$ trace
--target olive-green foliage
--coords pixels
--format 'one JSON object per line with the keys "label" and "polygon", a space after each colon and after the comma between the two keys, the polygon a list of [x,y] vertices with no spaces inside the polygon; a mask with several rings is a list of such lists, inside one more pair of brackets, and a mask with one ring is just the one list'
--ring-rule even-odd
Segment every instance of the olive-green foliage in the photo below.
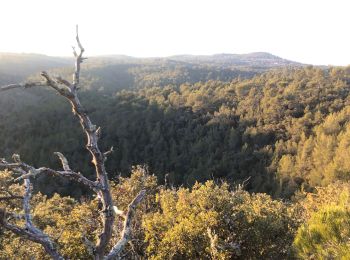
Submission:
{"label": "olive-green foliage", "polygon": [[[92,259],[84,243],[84,237],[94,240],[97,233],[98,218],[98,214],[95,210],[97,206],[95,201],[84,203],[79,203],[73,199],[68,197],[61,197],[57,194],[49,199],[39,194],[37,194],[32,203],[33,209],[33,219],[36,226],[41,229],[53,239],[58,244],[60,253],[65,257],[72,259]],[[4,259],[29,259],[33,257],[36,259],[50,259],[42,247],[12,233],[7,231],[4,235],[3,245],[3,250],[0,256]],[[23,225],[22,221],[17,221],[17,225]]]}
{"label": "olive-green foliage", "polygon": [[296,203],[299,203],[303,209],[303,220],[309,219],[312,214],[316,212],[320,209],[326,206],[336,206],[343,205],[350,208],[350,182],[343,182],[337,181],[325,187],[317,187],[314,192],[310,193],[303,191],[297,193],[294,199]]}
{"label": "olive-green foliage", "polygon": [[[162,183],[167,173],[169,184],[191,186],[197,181],[204,181],[212,178],[240,182],[251,177],[247,188],[252,191],[268,192],[277,196],[289,197],[302,186],[308,189],[320,185],[326,185],[334,180],[346,180],[348,168],[347,155],[348,139],[347,134],[350,72],[349,68],[332,68],[324,69],[309,67],[297,69],[280,69],[268,72],[250,79],[225,78],[221,81],[199,77],[202,82],[188,84],[181,80],[177,82],[177,77],[186,77],[184,72],[171,72],[164,68],[165,75],[174,74],[175,81],[164,84],[157,81],[157,76],[148,77],[155,68],[145,68],[141,66],[136,73],[145,81],[155,81],[145,87],[120,91],[117,86],[108,90],[86,90],[81,92],[81,99],[95,123],[103,128],[101,148],[107,150],[112,145],[118,148],[106,163],[111,177],[120,173],[124,176],[128,175],[132,165],[147,164]],[[52,152],[61,151],[68,157],[74,169],[80,169],[87,177],[93,173],[88,154],[84,149],[84,139],[76,119],[70,115],[69,104],[49,91],[33,90],[8,92],[0,97],[0,143],[0,154],[11,156],[13,152],[20,153],[25,162],[59,168],[59,163]],[[41,177],[36,180],[35,188],[47,195],[56,192],[78,198],[87,191],[59,179]],[[111,68],[102,73],[111,74],[115,71]]]}
{"label": "olive-green foliage", "polygon": [[[145,189],[147,193],[141,204],[137,206],[136,212],[132,221],[132,239],[126,247],[123,254],[126,259],[139,259],[145,257],[145,245],[144,241],[145,237],[144,231],[142,227],[142,220],[145,214],[157,210],[157,205],[155,199],[157,192],[162,188],[157,185],[157,180],[154,175],[150,175],[146,166],[136,166],[132,168],[132,175],[128,178],[119,178],[119,183],[111,183],[111,189],[113,200],[119,209],[126,210],[128,205],[139,192],[141,189]],[[120,236],[116,236],[112,239],[111,244],[115,243]],[[122,225],[118,225],[119,235],[122,229]],[[121,216],[116,219],[122,221],[124,220]]]}
{"label": "olive-green foliage", "polygon": [[[111,186],[116,205],[124,210],[140,189],[147,187],[148,193],[143,204],[139,206],[133,225],[133,239],[124,252],[125,258],[220,259],[282,259],[290,257],[293,236],[298,226],[303,223],[294,242],[294,250],[300,258],[349,258],[347,245],[349,208],[350,152],[350,67],[324,69],[312,67],[276,69],[247,79],[258,71],[252,70],[238,71],[229,67],[221,70],[216,67],[165,62],[164,64],[116,64],[109,66],[87,68],[81,98],[93,120],[102,127],[101,150],[107,150],[111,145],[118,147],[106,163],[110,178],[115,179],[120,174],[124,176]],[[19,152],[24,161],[39,166],[61,167],[53,152],[61,150],[69,159],[72,169],[79,169],[86,177],[92,177],[93,172],[88,152],[84,148],[84,137],[76,120],[70,113],[69,104],[50,91],[32,89],[25,91],[17,90],[0,95],[0,154],[5,157]],[[94,242],[99,231],[98,203],[84,187],[60,178],[43,176],[33,179],[36,193],[32,201],[34,222],[56,241],[65,257],[76,259],[89,259],[90,255],[83,241],[87,238]],[[47,258],[41,247],[0,229],[0,259],[12,259]],[[296,204],[290,205],[260,193],[250,194],[241,190],[230,191],[227,184],[217,185],[212,182],[197,184],[210,179],[225,180],[229,183],[238,183],[249,178],[247,189],[253,192],[267,192],[277,197],[294,198]],[[0,172],[0,187],[9,189],[16,194],[24,193],[8,172]],[[0,207],[21,214],[21,201],[0,202]],[[146,174],[146,168],[131,165],[146,164],[162,183],[166,179],[167,186],[180,186],[193,188],[167,188],[157,185],[157,178]],[[7,83],[13,76],[0,74],[0,81]],[[111,241],[111,246],[118,238],[117,234]],[[70,74],[70,70],[60,70],[64,73]],[[115,227],[120,231],[122,224]],[[0,190],[0,195],[7,194]]]}
{"label": "olive-green foliage", "polygon": [[[39,193],[34,196],[31,203],[32,207],[33,220],[36,226],[42,230],[52,238],[58,245],[59,252],[67,259],[93,259],[86,244],[86,239],[95,243],[101,228],[98,200],[94,199],[81,197],[79,201],[69,197],[62,197],[57,194],[50,198]],[[141,228],[141,223],[142,215],[151,210],[154,205],[154,199],[156,188],[156,180],[154,176],[149,176],[144,168],[140,167],[135,167],[130,178],[122,178],[119,184],[112,183],[112,190],[113,200],[120,210],[127,210],[127,206],[141,189],[145,188],[148,192],[144,202],[137,209],[136,216],[133,222],[133,238],[137,241],[126,247],[124,255],[130,258],[142,256],[144,246],[142,242],[144,238],[143,232]],[[41,246],[25,239],[5,230],[0,230],[1,234],[0,239],[0,259],[50,259]],[[123,217],[117,218],[117,220],[115,228],[117,232],[110,243],[110,247],[119,239],[119,235],[122,228]],[[9,204],[6,208],[9,212],[14,212],[21,213],[22,209],[21,203],[13,205]],[[0,185],[6,181],[10,182],[10,174],[6,172],[0,172]],[[18,185],[7,185],[12,191],[17,193],[22,191]],[[23,225],[23,221],[15,221],[16,224]],[[0,207],[5,206],[0,203]]]}
{"label": "olive-green foliage", "polygon": [[313,128],[313,132],[307,137],[303,134],[298,143],[290,144],[294,147],[294,151],[283,156],[279,162],[278,173],[281,179],[289,180],[297,178],[305,178],[305,184],[313,187],[322,185],[325,186],[337,180],[346,181],[350,180],[350,165],[349,160],[350,152],[350,132],[349,128],[350,122],[350,107],[347,106],[339,112],[333,113],[327,116],[322,123]]}
{"label": "olive-green foliage", "polygon": [[304,259],[348,259],[350,255],[350,247],[348,241],[350,235],[349,230],[350,226],[350,188],[349,183],[336,182],[324,187],[318,187],[314,193],[309,193],[301,192],[297,194],[296,198],[298,202],[304,210],[301,219],[304,223],[299,229],[294,241],[294,249],[298,257]]}
{"label": "olive-green foliage", "polygon": [[[158,186],[155,176],[148,175],[145,167],[138,166],[133,169],[131,178],[120,178],[119,183],[111,183],[113,198],[119,209],[125,210],[132,199],[143,187],[148,191],[144,201],[137,209],[133,225],[132,240],[122,255],[129,259],[284,259],[296,257],[307,259],[344,258],[350,257],[348,242],[350,223],[350,207],[349,184],[339,182],[317,189],[315,193],[300,192],[294,197],[295,204],[281,202],[261,193],[251,194],[239,188],[231,191],[227,183],[218,185],[211,181],[202,184],[196,183],[191,189],[181,188],[177,189]],[[84,239],[95,242],[99,231],[99,222],[98,203],[96,199],[83,198],[79,201],[69,197],[62,197],[56,194],[51,199],[38,193],[32,199],[34,223],[52,238],[58,244],[60,252],[66,257],[72,259],[92,259]],[[5,230],[0,230],[0,259],[49,259],[41,246],[13,234]],[[8,172],[1,172],[0,177],[1,186],[21,195],[21,187],[13,182]],[[21,202],[17,201],[12,203],[2,202],[0,206],[14,212],[21,213]],[[118,240],[118,234],[112,238],[111,245]],[[116,224],[116,230],[121,231],[122,225]],[[124,219],[117,217],[119,224]],[[19,225],[23,225],[22,221],[15,221]]]}
{"label": "olive-green foliage", "polygon": [[350,246],[349,242],[350,232],[350,209],[340,206],[325,206],[317,212],[313,213],[309,221],[299,229],[294,242],[294,246],[298,256],[303,259],[350,259]]}
{"label": "olive-green foliage", "polygon": [[[231,192],[227,183],[218,185],[211,181],[201,184],[197,183],[191,190],[183,188],[177,189],[158,186],[155,176],[148,175],[145,167],[134,167],[130,178],[120,178],[119,184],[112,183],[111,187],[114,200],[119,209],[126,210],[128,204],[141,189],[146,188],[147,195],[144,201],[137,209],[133,224],[132,239],[126,248],[123,254],[127,259],[142,259],[146,258],[157,259],[253,259],[270,258],[275,259],[289,257],[291,245],[295,231],[299,224],[299,215],[297,207],[273,199],[265,194],[250,194],[240,188]],[[32,198],[33,220],[35,225],[44,231],[58,244],[59,250],[67,259],[91,259],[90,253],[84,241],[88,240],[96,242],[100,226],[98,208],[98,203],[96,199],[83,198],[79,201],[69,197],[62,197],[57,194],[49,198],[38,193]],[[49,259],[41,246],[31,242],[8,231],[2,230],[0,245],[1,250],[0,259]],[[21,205],[7,205],[7,211],[21,213]],[[116,225],[117,234],[121,232],[123,219],[118,217]],[[1,173],[1,182],[9,178],[9,173]],[[112,237],[111,246],[118,240],[119,235]],[[18,225],[23,225],[22,220],[12,220]],[[20,187],[14,185],[13,191]]]}
{"label": "olive-green foliage", "polygon": [[282,259],[288,257],[294,233],[298,225],[296,219],[298,211],[280,201],[273,200],[266,194],[250,194],[242,190],[230,191],[227,184],[217,185],[210,181],[204,184],[195,184],[191,190],[183,188],[176,190],[172,189],[162,190],[157,197],[160,209],[156,212],[148,214],[144,219],[145,237],[147,244],[147,254],[150,259],[274,259]]}

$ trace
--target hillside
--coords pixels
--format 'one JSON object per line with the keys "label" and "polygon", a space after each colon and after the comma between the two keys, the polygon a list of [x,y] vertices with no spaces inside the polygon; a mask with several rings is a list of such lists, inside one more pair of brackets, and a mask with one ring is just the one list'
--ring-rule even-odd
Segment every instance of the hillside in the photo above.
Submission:
{"label": "hillside", "polygon": [[7,53],[0,53],[0,78],[2,74],[18,78],[21,80],[35,73],[37,73],[43,70],[46,70],[54,68],[59,68],[69,66],[72,64],[72,59],[65,58],[53,57],[37,54],[29,54]]}
{"label": "hillside", "polygon": [[[99,148],[104,152],[114,145],[114,150],[105,162],[113,201],[118,201],[118,209],[130,209],[130,201],[143,192],[145,197],[138,207],[132,223],[132,243],[126,244],[123,253],[126,259],[198,259],[295,259],[297,255],[306,260],[316,249],[304,249],[311,244],[325,244],[320,253],[331,255],[347,242],[340,235],[348,238],[348,226],[339,223],[347,223],[349,199],[350,89],[350,67],[282,66],[261,70],[256,67],[234,67],[212,64],[170,60],[125,61],[129,57],[116,57],[118,61],[98,58],[91,59],[83,70],[82,87],[78,92],[82,104],[94,124],[101,126]],[[68,159],[70,168],[91,180],[96,178],[90,155],[85,148],[85,138],[78,121],[72,114],[69,103],[49,88],[31,88],[0,92],[0,154],[9,161],[13,153],[21,154],[21,160],[36,167],[44,166],[56,169],[63,168],[54,153],[60,150]],[[105,216],[100,199],[90,189],[75,181],[46,174],[33,175],[39,170],[31,170],[34,191],[31,203],[34,224],[57,242],[59,252],[69,259],[90,259],[92,251],[85,245],[83,237],[97,243],[98,229],[101,225],[99,216]],[[17,220],[9,212],[22,213],[22,200],[6,201],[11,194],[21,194],[23,187],[16,180],[21,171],[13,167],[14,173],[0,171],[0,216],[10,216],[1,222],[22,225],[22,219]],[[45,249],[8,230],[0,229],[0,259],[9,259],[13,256],[47,259]],[[72,70],[61,63],[55,63],[50,69],[50,73],[71,76]],[[3,74],[2,82],[17,81],[28,73],[28,68],[20,76]],[[122,216],[114,229],[123,234]],[[325,238],[324,242],[313,239],[320,231]],[[337,225],[337,229],[328,229],[330,225]],[[38,67],[45,65],[44,60]]]}
{"label": "hillside", "polygon": [[349,1],[185,1],[141,1],[13,1],[1,1],[0,88],[0,260],[276,260],[350,260],[350,70]]}
{"label": "hillside", "polygon": [[[350,76],[348,68],[330,68],[326,70],[312,67],[273,70],[247,79],[237,78],[225,81],[210,80],[196,83],[168,83],[164,85],[133,88],[120,91],[114,90],[114,94],[110,95],[110,90],[92,88],[81,92],[83,102],[88,108],[92,117],[103,129],[102,144],[106,146],[113,145],[118,148],[107,165],[110,172],[127,175],[132,165],[139,164],[148,164],[161,183],[167,173],[173,185],[191,185],[196,181],[204,181],[210,179],[224,179],[234,183],[250,178],[248,189],[255,191],[262,191],[279,196],[288,197],[301,187],[312,189],[316,185],[332,181],[315,181],[313,167],[321,167],[309,165],[303,170],[287,170],[285,165],[299,165],[297,152],[315,132],[327,118],[345,113],[348,102],[348,87]],[[35,89],[26,91],[9,92],[1,95],[1,130],[0,140],[3,145],[0,149],[0,153],[8,156],[17,151],[29,162],[41,165],[56,165],[54,158],[46,156],[58,150],[62,151],[69,156],[74,164],[88,174],[92,170],[83,165],[87,157],[82,145],[78,125],[72,117],[67,117],[69,106],[50,91]],[[46,180],[37,180],[42,183],[46,193],[51,193],[56,185],[46,185]],[[110,76],[113,72],[100,69],[106,76]],[[343,118],[342,125],[346,125],[347,119]],[[336,134],[342,133],[342,127]]]}

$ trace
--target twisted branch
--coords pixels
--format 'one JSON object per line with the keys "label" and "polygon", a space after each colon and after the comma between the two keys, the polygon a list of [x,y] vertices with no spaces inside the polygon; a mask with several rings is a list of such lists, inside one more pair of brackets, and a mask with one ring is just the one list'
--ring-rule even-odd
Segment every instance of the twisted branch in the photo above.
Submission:
{"label": "twisted branch", "polygon": [[[32,193],[32,189],[30,179],[26,178],[24,181],[24,185],[25,191],[23,198],[23,203],[24,215],[19,215],[12,213],[8,213],[3,209],[0,208],[0,223],[2,226],[16,234],[26,238],[31,241],[41,244],[45,249],[48,254],[55,260],[62,260],[64,259],[57,250],[57,246],[49,237],[49,236],[39,229],[35,227],[32,221],[30,202]],[[9,223],[6,218],[7,216],[18,218],[23,218],[25,221],[25,227],[20,227],[16,225]],[[17,163],[20,163],[20,159],[14,156],[16,159]]]}
{"label": "twisted branch", "polygon": [[67,178],[71,180],[76,181],[83,184],[95,192],[101,188],[99,184],[88,179],[81,174],[73,171],[66,167],[69,164],[63,166],[64,171],[59,171],[51,169],[46,167],[42,167],[37,169],[23,162],[9,163],[3,159],[0,164],[0,168],[11,170],[14,172],[23,174],[14,181],[18,181],[28,179],[31,177],[35,178],[38,175],[44,173]]}
{"label": "twisted branch", "polygon": [[[95,259],[99,260],[104,258],[104,254],[112,235],[115,216],[113,203],[109,185],[108,175],[105,166],[105,162],[108,155],[113,151],[113,147],[109,151],[102,153],[99,148],[98,141],[101,135],[101,128],[93,124],[81,104],[77,94],[79,88],[81,63],[86,59],[83,57],[84,49],[79,38],[77,25],[76,30],[76,39],[79,50],[79,54],[73,46],[73,52],[75,59],[75,68],[72,83],[60,77],[51,77],[45,70],[41,74],[44,80],[43,82],[38,82],[19,84],[13,84],[0,87],[0,91],[8,90],[18,88],[27,88],[37,86],[49,86],[69,101],[72,107],[73,114],[77,116],[81,126],[87,138],[86,148],[90,153],[92,157],[92,162],[95,166],[96,178],[94,182],[86,178],[82,175],[71,170],[67,158],[61,153],[57,152],[55,153],[61,161],[63,171],[54,170],[46,167],[36,168],[22,162],[17,154],[13,156],[14,163],[9,163],[3,159],[0,160],[0,167],[9,169],[22,175],[16,180],[24,180],[24,184],[26,192],[24,198],[24,208],[25,212],[26,226],[29,227],[29,231],[20,228],[3,221],[4,226],[15,233],[23,236],[35,242],[42,244],[50,255],[56,259],[61,259],[59,255],[53,256],[53,250],[54,246],[46,235],[34,227],[31,220],[29,203],[30,197],[30,178],[35,177],[39,174],[46,173],[71,179],[82,183],[93,190],[100,199],[102,206],[101,214],[102,222],[102,231],[99,236],[96,246],[92,246]],[[127,213],[125,215],[124,227],[120,239],[105,259],[113,259],[117,257],[130,239],[131,233],[131,221],[133,217],[136,206],[141,202],[145,195],[144,189],[137,195],[129,205]]]}
{"label": "twisted branch", "polygon": [[139,193],[128,206],[128,210],[126,214],[125,215],[124,226],[122,232],[121,237],[117,243],[116,244],[105,258],[105,260],[107,260],[118,259],[120,254],[124,248],[125,246],[129,241],[131,237],[132,231],[131,222],[134,216],[135,212],[136,206],[142,201],[146,194],[146,193],[145,189],[139,192]]}
{"label": "twisted branch", "polygon": [[46,86],[48,85],[44,82],[30,82],[26,83],[12,84],[0,87],[0,91],[4,91],[19,88],[24,88],[39,87]]}

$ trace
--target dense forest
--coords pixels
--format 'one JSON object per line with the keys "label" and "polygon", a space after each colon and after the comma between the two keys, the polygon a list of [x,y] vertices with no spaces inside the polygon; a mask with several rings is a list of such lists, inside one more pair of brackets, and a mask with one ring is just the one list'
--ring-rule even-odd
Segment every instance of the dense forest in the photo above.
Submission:
{"label": "dense forest", "polygon": [[[125,208],[132,197],[143,188],[147,188],[147,197],[138,210],[134,226],[134,238],[124,251],[123,257],[129,259],[333,259],[350,258],[349,235],[350,204],[349,194],[350,150],[350,67],[313,67],[287,61],[269,54],[259,53],[242,57],[226,55],[206,56],[181,56],[164,59],[136,59],[129,57],[101,57],[92,59],[82,71],[82,87],[79,91],[81,100],[91,118],[102,130],[100,145],[105,151],[114,146],[114,151],[105,163],[113,184],[113,198]],[[93,168],[87,151],[83,134],[66,101],[48,89],[23,89],[0,93],[0,155],[7,158],[16,152],[25,161],[36,166],[58,168],[60,164],[53,152],[61,151],[69,159],[72,168],[81,171],[88,179],[93,177]],[[84,187],[67,180],[40,175],[34,179],[33,215],[38,226],[56,239],[66,257],[72,259],[91,259],[88,248],[79,243],[86,236],[82,230],[90,230],[86,235],[92,241],[97,234],[94,228],[99,224],[94,211],[97,201]],[[0,240],[0,259],[7,259],[16,253],[25,258],[45,259],[44,249],[4,231]],[[1,86],[15,80],[35,80],[39,77],[30,71],[23,72],[20,78],[15,77],[13,71],[7,71],[0,75]],[[20,188],[5,170],[0,178],[1,185],[15,192]],[[65,67],[66,59],[49,67],[50,72],[66,76],[73,71]],[[0,202],[1,206],[18,209],[17,203]],[[19,244],[30,244],[30,251]]]}
{"label": "dense forest", "polygon": [[[258,54],[262,61],[256,58],[253,64],[246,64],[234,57],[227,66],[227,57],[222,63],[204,62],[198,65],[195,58],[190,62],[162,60],[142,60],[137,63],[129,58],[121,57],[105,59],[95,58],[88,64],[83,72],[82,99],[92,117],[103,129],[102,145],[113,145],[116,149],[108,165],[108,169],[116,176],[120,174],[124,176],[128,174],[132,165],[145,164],[156,174],[161,183],[167,175],[171,184],[191,186],[195,181],[203,181],[209,179],[223,178],[235,181],[242,181],[251,175],[259,165],[247,168],[243,165],[249,165],[259,155],[242,148],[246,142],[242,139],[244,132],[248,126],[239,121],[239,117],[245,112],[241,109],[240,99],[245,99],[236,88],[242,88],[244,80],[271,68],[270,63],[282,62],[280,66],[285,65],[285,61],[274,56]],[[76,167],[89,174],[86,152],[83,147],[83,139],[78,125],[74,118],[69,116],[69,107],[65,102],[48,90],[32,89],[26,92],[20,91],[5,93],[1,96],[1,130],[0,139],[3,144],[0,151],[5,156],[10,156],[15,152],[20,154],[29,162],[39,165],[55,165],[56,159],[47,155],[57,150],[68,153]],[[273,180],[267,174],[258,172],[259,177],[253,178],[255,190],[271,189],[262,186],[271,186]],[[47,194],[51,194],[56,191],[53,185],[46,185],[46,178],[39,189]],[[66,77],[72,73],[72,69],[60,68],[52,71]],[[34,75],[29,78],[35,80],[39,75]]]}

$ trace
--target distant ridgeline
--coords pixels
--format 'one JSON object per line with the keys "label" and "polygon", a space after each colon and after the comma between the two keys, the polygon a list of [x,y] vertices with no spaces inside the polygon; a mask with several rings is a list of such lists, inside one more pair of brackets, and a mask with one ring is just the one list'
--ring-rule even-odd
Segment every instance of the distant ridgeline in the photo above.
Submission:
{"label": "distant ridgeline", "polygon": [[[349,165],[350,121],[350,68],[316,68],[287,61],[265,53],[257,53],[244,56],[224,54],[211,56],[179,56],[157,59],[140,59],[117,56],[90,58],[82,72],[84,89],[81,90],[81,99],[95,122],[102,127],[101,147],[107,150],[112,145],[116,151],[108,158],[107,167],[111,178],[120,174],[128,175],[132,165],[147,164],[151,172],[157,175],[159,181],[163,181],[166,174],[170,184],[190,186],[197,181],[227,179],[231,184],[249,179],[247,188],[252,191],[267,192],[276,196],[289,197],[299,188],[310,189],[317,185],[325,185],[336,180],[348,180]],[[78,124],[71,114],[69,105],[51,91],[40,88],[0,93],[0,154],[7,156],[18,152],[24,160],[37,166],[60,167],[53,152],[60,151],[70,159],[72,169],[78,169],[88,176],[91,172],[89,158],[84,148],[84,141]],[[60,180],[40,176],[36,181],[36,189],[48,194],[55,192],[77,196],[84,190],[72,189]],[[1,84],[21,80],[34,73],[20,66],[0,71]],[[64,76],[71,75],[71,70],[66,67],[70,59],[59,59],[60,63],[48,67]],[[37,67],[41,70],[43,66],[39,62]],[[4,67],[0,57],[0,68]]]}

